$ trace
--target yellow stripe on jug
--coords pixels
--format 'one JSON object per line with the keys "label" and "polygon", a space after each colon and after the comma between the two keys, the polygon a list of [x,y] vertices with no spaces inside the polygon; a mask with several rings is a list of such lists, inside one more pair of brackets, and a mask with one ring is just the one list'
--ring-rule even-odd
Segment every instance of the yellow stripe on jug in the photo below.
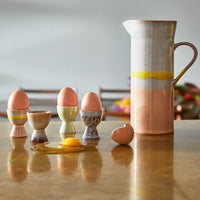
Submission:
{"label": "yellow stripe on jug", "polygon": [[149,78],[157,79],[162,80],[166,80],[173,79],[174,75],[173,73],[169,72],[158,72],[142,71],[132,71],[131,73],[131,77],[134,78],[142,79],[145,80]]}

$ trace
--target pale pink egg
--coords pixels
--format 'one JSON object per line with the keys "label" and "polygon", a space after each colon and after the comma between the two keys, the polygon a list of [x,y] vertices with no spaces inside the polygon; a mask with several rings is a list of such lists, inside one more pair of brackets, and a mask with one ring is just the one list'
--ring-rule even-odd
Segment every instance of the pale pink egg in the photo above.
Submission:
{"label": "pale pink egg", "polygon": [[58,106],[67,107],[71,107],[78,106],[78,99],[77,95],[74,90],[68,87],[66,87],[62,89],[59,93],[57,99],[57,104]]}
{"label": "pale pink egg", "polygon": [[24,91],[20,90],[17,90],[11,94],[8,100],[8,109],[11,110],[24,110],[29,108],[29,100],[27,95]]}
{"label": "pale pink egg", "polygon": [[129,124],[125,124],[124,127],[115,129],[116,130],[113,130],[111,137],[114,141],[120,144],[129,144],[132,140],[134,136],[134,131],[131,125]]}
{"label": "pale pink egg", "polygon": [[89,92],[86,94],[85,95],[82,100],[81,106],[81,110],[84,111],[101,111],[102,109],[102,105],[100,100],[97,94],[93,92]]}

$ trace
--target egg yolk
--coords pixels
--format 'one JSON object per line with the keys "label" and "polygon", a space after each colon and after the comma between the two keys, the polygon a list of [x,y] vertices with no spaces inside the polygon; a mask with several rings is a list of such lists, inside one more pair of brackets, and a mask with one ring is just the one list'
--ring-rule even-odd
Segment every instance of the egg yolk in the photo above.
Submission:
{"label": "egg yolk", "polygon": [[81,140],[79,140],[75,138],[67,138],[63,140],[61,144],[62,145],[66,147],[74,147],[81,146],[82,145],[80,141]]}

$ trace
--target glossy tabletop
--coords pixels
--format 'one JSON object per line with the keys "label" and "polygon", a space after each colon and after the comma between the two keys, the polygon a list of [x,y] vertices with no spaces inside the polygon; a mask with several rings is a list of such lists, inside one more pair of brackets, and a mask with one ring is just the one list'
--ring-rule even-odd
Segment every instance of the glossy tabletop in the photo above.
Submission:
{"label": "glossy tabletop", "polygon": [[[98,128],[100,137],[100,141],[91,141],[98,146],[98,151],[90,151],[78,153],[70,153],[63,155],[50,155],[33,152],[31,149],[30,138],[32,131],[27,121],[26,126],[26,130],[28,137],[24,139],[11,139],[9,136],[12,126],[9,122],[0,122],[0,199],[85,199],[89,200],[98,199],[155,199],[199,199],[200,193],[200,121],[175,121],[175,134],[156,136],[148,136],[136,135],[130,145],[117,145],[110,137],[112,130],[123,125],[124,122],[117,122],[107,121],[101,122]],[[46,130],[47,135],[50,143],[60,142],[59,130],[61,122],[51,122]],[[82,122],[74,122],[77,132],[75,136],[81,140],[83,144],[89,145],[89,142],[82,139],[82,135],[84,131],[84,126]]]}

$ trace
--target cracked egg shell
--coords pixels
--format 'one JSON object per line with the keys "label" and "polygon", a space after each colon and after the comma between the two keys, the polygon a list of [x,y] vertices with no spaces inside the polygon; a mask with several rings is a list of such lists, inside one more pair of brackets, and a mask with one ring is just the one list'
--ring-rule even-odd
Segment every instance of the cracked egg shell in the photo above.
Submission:
{"label": "cracked egg shell", "polygon": [[124,124],[124,127],[115,129],[116,130],[113,130],[111,137],[113,140],[119,144],[129,144],[132,140],[134,136],[134,131],[131,125],[129,124]]}

